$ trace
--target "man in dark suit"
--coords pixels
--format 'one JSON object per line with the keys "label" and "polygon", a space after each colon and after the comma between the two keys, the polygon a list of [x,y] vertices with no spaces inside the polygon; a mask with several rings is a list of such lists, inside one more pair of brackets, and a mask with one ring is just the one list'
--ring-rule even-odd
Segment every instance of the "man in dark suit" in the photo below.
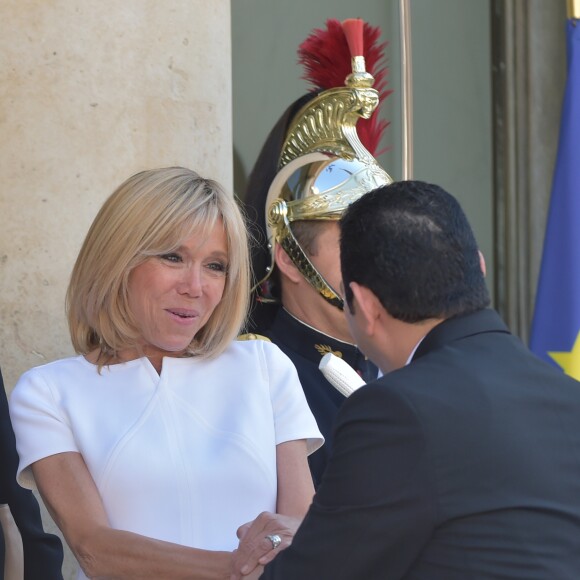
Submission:
{"label": "man in dark suit", "polygon": [[[20,487],[16,481],[16,473],[18,462],[14,433],[10,422],[7,399],[1,373],[0,374],[0,507],[4,512],[6,525],[15,525],[21,538],[23,558],[23,580],[62,580],[63,549],[59,537],[44,532],[38,504],[31,491]],[[0,578],[4,578],[5,562],[5,538],[0,527]]]}
{"label": "man in dark suit", "polygon": [[[367,194],[350,207],[341,221],[341,265],[349,326],[359,346],[386,375],[354,393],[342,407],[336,423],[334,451],[312,505],[288,549],[292,525],[265,514],[255,525],[240,531],[243,539],[238,558],[252,568],[255,560],[278,535],[281,541],[261,562],[280,552],[265,568],[262,579],[407,580],[481,580],[485,579],[572,580],[580,579],[580,384],[538,359],[512,334],[494,311],[487,308],[489,301],[483,275],[484,265],[469,224],[457,201],[440,187],[420,182],[398,182]],[[247,577],[259,577],[259,569]]]}

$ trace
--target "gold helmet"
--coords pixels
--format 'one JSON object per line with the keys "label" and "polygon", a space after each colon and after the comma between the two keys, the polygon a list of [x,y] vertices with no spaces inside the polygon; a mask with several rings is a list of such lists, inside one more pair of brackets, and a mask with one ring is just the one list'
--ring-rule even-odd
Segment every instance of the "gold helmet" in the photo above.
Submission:
{"label": "gold helmet", "polygon": [[[266,238],[266,244],[253,253],[255,273],[259,281],[257,285],[258,301],[274,299],[271,289],[271,277],[274,270],[274,246],[280,244],[305,278],[328,302],[342,309],[344,302],[314,266],[292,231],[292,223],[302,221],[339,220],[345,209],[354,201],[373,189],[394,181],[362,143],[357,132],[357,124],[360,119],[369,119],[379,104],[379,90],[372,87],[376,79],[366,70],[363,49],[363,32],[376,40],[378,29],[368,26],[360,20],[348,20],[341,24],[335,20],[328,20],[327,31],[316,30],[299,48],[300,60],[311,72],[321,66],[326,72],[330,67],[323,54],[343,55],[352,67],[350,74],[344,75],[341,84],[303,97],[288,110],[271,133],[250,178],[250,184],[245,199],[250,210],[260,211],[260,189],[256,184],[270,184],[265,199],[262,203],[263,222],[259,217],[253,233]],[[279,152],[274,175],[269,175],[260,164],[264,157],[272,155],[272,149]],[[369,132],[376,142],[386,123],[374,119],[374,132]],[[371,43],[373,62],[379,62],[384,47]],[[377,75],[384,88],[384,69]]]}

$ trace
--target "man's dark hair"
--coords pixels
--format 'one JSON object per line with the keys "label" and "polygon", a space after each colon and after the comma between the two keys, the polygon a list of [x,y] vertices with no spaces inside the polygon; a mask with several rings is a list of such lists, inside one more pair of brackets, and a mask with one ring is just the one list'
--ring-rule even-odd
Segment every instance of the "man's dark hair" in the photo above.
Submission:
{"label": "man's dark hair", "polygon": [[481,267],[477,244],[472,230],[464,213],[456,199],[439,186],[419,181],[402,181],[381,187],[363,196],[349,207],[341,219],[341,266],[347,304],[352,309],[353,294],[348,284],[353,281],[371,290],[392,317],[410,323],[432,318],[449,318],[485,308],[490,301]]}

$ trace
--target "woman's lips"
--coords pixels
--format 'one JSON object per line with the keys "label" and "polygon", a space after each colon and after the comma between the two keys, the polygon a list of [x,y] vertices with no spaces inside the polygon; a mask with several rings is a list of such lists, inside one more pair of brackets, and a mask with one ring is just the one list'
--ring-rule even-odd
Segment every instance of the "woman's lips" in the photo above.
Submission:
{"label": "woman's lips", "polygon": [[175,319],[179,321],[188,322],[195,320],[199,317],[199,312],[195,310],[180,308],[169,308],[165,310]]}

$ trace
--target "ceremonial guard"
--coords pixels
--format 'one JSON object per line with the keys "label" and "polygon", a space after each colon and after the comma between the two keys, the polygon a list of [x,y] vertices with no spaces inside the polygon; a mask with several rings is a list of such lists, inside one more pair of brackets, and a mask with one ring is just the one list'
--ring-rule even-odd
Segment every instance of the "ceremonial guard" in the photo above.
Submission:
{"label": "ceremonial guard", "polygon": [[350,364],[366,381],[377,377],[377,369],[353,344],[343,312],[343,301],[340,295],[339,230],[338,221],[348,205],[369,191],[393,181],[373,157],[387,123],[373,114],[386,92],[385,43],[379,44],[380,29],[356,19],[344,21],[328,20],[325,29],[315,30],[298,48],[299,61],[305,68],[305,78],[316,88],[290,105],[270,133],[252,171],[244,198],[250,228],[258,242],[253,249],[253,265],[257,282],[249,331],[266,337],[279,346],[294,362],[308,402],[326,442],[309,460],[315,485],[319,484],[332,448],[332,425],[344,397],[324,377],[319,369],[320,358],[330,351]]}

